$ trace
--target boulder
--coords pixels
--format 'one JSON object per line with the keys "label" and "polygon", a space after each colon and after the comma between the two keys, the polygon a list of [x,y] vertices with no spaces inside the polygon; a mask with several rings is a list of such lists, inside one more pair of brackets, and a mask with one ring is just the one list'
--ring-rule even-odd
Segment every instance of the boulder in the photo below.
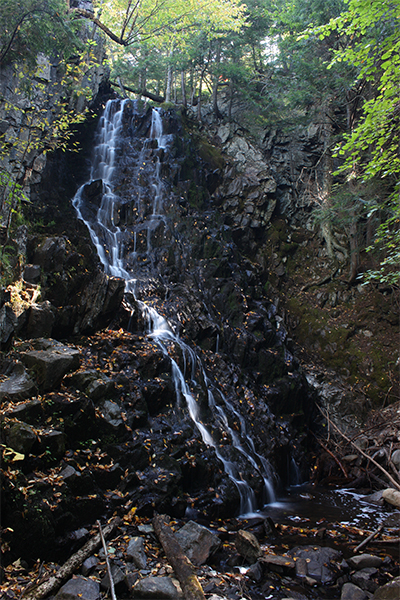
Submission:
{"label": "boulder", "polygon": [[100,597],[100,587],[98,583],[91,579],[87,579],[81,576],[79,576],[71,579],[60,589],[54,598],[54,600],[98,600]]}
{"label": "boulder", "polygon": [[294,558],[304,558],[307,562],[307,572],[308,576],[319,581],[324,584],[329,584],[333,582],[335,578],[334,570],[330,564],[331,561],[338,561],[341,555],[340,552],[328,547],[308,546],[294,548],[288,554]]}
{"label": "boulder", "polygon": [[211,555],[219,548],[221,541],[218,536],[205,527],[193,521],[190,521],[177,531],[175,535],[184,553],[195,565],[200,565],[206,562],[210,555]]}
{"label": "boulder", "polygon": [[397,490],[392,488],[387,488],[389,489],[384,490],[382,494],[383,499],[390,504],[397,507],[400,507],[400,491]]}
{"label": "boulder", "polygon": [[373,600],[398,600],[400,597],[400,577],[397,577],[385,585],[378,588],[374,593]]}
{"label": "boulder", "polygon": [[8,348],[11,342],[17,323],[17,318],[11,306],[7,303],[1,307],[0,312],[0,349],[3,350]]}
{"label": "boulder", "polygon": [[244,530],[240,530],[237,534],[235,541],[235,545],[237,552],[251,564],[255,563],[261,557],[262,553],[260,546],[256,537],[251,533]]}
{"label": "boulder", "polygon": [[79,367],[80,357],[80,352],[78,349],[64,345],[54,340],[46,340],[41,338],[32,343],[35,349],[21,352],[20,357],[21,361],[29,368],[33,369],[36,374],[38,384],[43,391],[54,389],[59,384],[66,373],[70,371],[75,370]]}
{"label": "boulder", "polygon": [[37,437],[34,431],[30,426],[25,423],[18,422],[12,425],[6,436],[7,444],[15,451],[25,455],[29,454],[29,453],[37,439]]}
{"label": "boulder", "polygon": [[62,270],[66,252],[66,240],[62,237],[52,237],[46,239],[37,249],[34,256],[34,263],[42,267],[46,271],[58,272]]}
{"label": "boulder", "polygon": [[378,587],[378,583],[372,579],[379,573],[377,568],[370,567],[368,568],[364,568],[355,572],[351,577],[353,583],[358,586],[362,589],[373,593]]}
{"label": "boulder", "polygon": [[116,433],[124,429],[125,425],[122,417],[121,410],[120,406],[115,402],[108,400],[104,400],[100,407],[99,417],[101,420],[103,427],[107,430],[112,433]]}
{"label": "boulder", "polygon": [[148,577],[137,582],[132,589],[132,596],[133,598],[161,600],[163,599],[168,600],[180,600],[184,598],[180,585],[177,581],[167,577]]}
{"label": "boulder", "polygon": [[361,589],[357,586],[351,583],[345,583],[342,588],[341,593],[341,600],[365,600],[369,597],[365,591]]}
{"label": "boulder", "polygon": [[17,402],[24,399],[31,397],[35,390],[36,386],[32,379],[29,376],[23,364],[17,362],[4,364],[5,368],[1,369],[3,373],[9,376],[0,383],[0,402],[7,398],[13,402]]}
{"label": "boulder", "polygon": [[383,561],[380,557],[368,554],[361,554],[361,555],[350,557],[347,561],[350,567],[353,569],[359,570],[367,568],[379,568]]}
{"label": "boulder", "polygon": [[133,561],[133,562],[138,569],[143,569],[146,567],[147,559],[144,548],[144,540],[140,537],[134,537],[129,541],[126,553],[128,559]]}
{"label": "boulder", "polygon": [[[121,595],[127,592],[128,587],[125,575],[121,568],[118,565],[114,564],[111,567],[111,572],[112,578],[114,585],[116,594]],[[111,586],[109,574],[107,570],[106,576],[101,580],[101,588],[105,590],[110,590]]]}
{"label": "boulder", "polygon": [[31,305],[29,312],[27,328],[27,337],[32,338],[38,338],[51,337],[52,332],[55,319],[55,309],[50,302],[46,301],[41,303]]}
{"label": "boulder", "polygon": [[396,468],[400,471],[400,449],[396,449],[392,454],[391,459]]}

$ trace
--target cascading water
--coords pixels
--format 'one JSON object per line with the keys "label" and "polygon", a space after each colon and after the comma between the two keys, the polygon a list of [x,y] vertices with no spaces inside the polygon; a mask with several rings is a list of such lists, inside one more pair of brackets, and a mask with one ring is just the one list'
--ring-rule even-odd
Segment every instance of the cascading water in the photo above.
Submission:
{"label": "cascading water", "polygon": [[[135,191],[136,196],[135,205],[137,222],[132,228],[130,236],[118,224],[118,213],[120,202],[115,184],[115,169],[123,154],[120,144],[121,133],[124,126],[124,112],[128,106],[132,110],[131,100],[113,100],[108,102],[99,123],[90,178],[76,193],[73,203],[79,217],[86,225],[107,274],[125,279],[125,292],[132,294],[147,324],[148,334],[170,360],[178,407],[184,399],[190,417],[198,430],[204,443],[213,449],[230,479],[234,482],[240,496],[240,515],[252,513],[257,509],[254,491],[241,473],[231,455],[232,447],[247,461],[253,471],[263,478],[267,503],[276,500],[272,483],[272,470],[267,460],[256,452],[254,443],[248,433],[244,419],[234,408],[221,391],[212,385],[199,358],[193,350],[179,338],[165,318],[152,307],[137,298],[135,293],[137,249],[137,236],[145,231],[147,242],[147,255],[152,251],[152,235],[162,223],[167,226],[163,210],[164,188],[161,176],[161,154],[168,147],[169,137],[164,135],[161,114],[153,108],[150,131],[137,157],[136,164],[127,167],[137,170],[138,186]],[[149,175],[152,205],[147,215],[142,201],[140,184],[144,168],[150,159],[153,166]],[[213,425],[203,423],[198,399],[192,389],[200,384],[207,390],[207,410],[212,414]],[[98,207],[87,201],[87,189],[96,184],[101,187],[101,201]],[[169,349],[178,346],[183,357],[185,368],[181,369],[176,361],[170,354]],[[219,443],[212,431],[215,427],[223,440],[230,439],[229,445]],[[229,424],[231,418],[240,422],[240,432],[235,431]],[[133,232],[133,252],[127,252],[127,244]],[[191,365],[191,372],[187,382],[186,365]],[[195,380],[195,372],[199,373],[200,383]]]}

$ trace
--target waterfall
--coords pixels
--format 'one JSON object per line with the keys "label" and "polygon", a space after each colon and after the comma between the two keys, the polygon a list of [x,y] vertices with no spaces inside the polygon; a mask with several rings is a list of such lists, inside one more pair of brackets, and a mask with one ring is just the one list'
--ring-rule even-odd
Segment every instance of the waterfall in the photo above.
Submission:
{"label": "waterfall", "polygon": [[[233,448],[245,459],[250,466],[264,481],[267,502],[273,502],[275,498],[272,482],[272,471],[268,461],[257,453],[253,441],[248,433],[243,416],[238,413],[220,390],[211,384],[199,357],[192,348],[183,342],[167,320],[153,308],[137,297],[135,283],[138,276],[135,268],[137,256],[137,233],[146,232],[148,255],[152,250],[152,235],[161,223],[167,226],[164,210],[165,193],[161,173],[161,155],[168,147],[170,136],[164,135],[161,114],[157,109],[152,109],[151,127],[142,149],[138,153],[137,164],[128,167],[137,170],[139,182],[146,164],[151,160],[150,186],[153,205],[147,215],[142,203],[140,185],[135,191],[136,196],[135,205],[139,221],[133,233],[133,250],[128,257],[126,250],[128,235],[119,225],[117,216],[120,206],[115,175],[117,163],[123,154],[120,144],[121,133],[124,128],[124,110],[133,108],[130,100],[109,100],[100,120],[95,142],[93,162],[89,180],[77,192],[72,201],[78,216],[86,225],[106,273],[124,279],[126,283],[125,290],[134,296],[147,325],[147,335],[153,339],[170,362],[176,394],[177,405],[182,409],[182,402],[205,444],[212,448],[227,474],[238,490],[240,501],[240,514],[251,514],[257,509],[254,491],[245,479],[230,455]],[[207,408],[213,417],[215,423],[205,423],[201,416],[199,400],[192,390],[200,383],[207,392]],[[87,190],[98,181],[101,186],[101,202],[97,209],[86,200]],[[181,369],[174,358],[170,356],[169,347],[180,347],[185,367]],[[212,432],[213,428],[217,428],[223,439],[230,439],[229,445],[218,443]],[[229,416],[240,423],[240,433],[234,430],[229,424]],[[200,381],[195,380],[195,372],[199,373]],[[187,372],[190,365],[191,373]]]}

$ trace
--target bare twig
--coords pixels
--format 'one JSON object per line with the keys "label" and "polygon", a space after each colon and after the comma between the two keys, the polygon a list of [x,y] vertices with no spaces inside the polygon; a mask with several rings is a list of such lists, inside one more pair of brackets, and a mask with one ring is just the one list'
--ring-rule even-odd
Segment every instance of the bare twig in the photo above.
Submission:
{"label": "bare twig", "polygon": [[383,529],[383,525],[380,525],[377,529],[364,540],[352,551],[355,553],[359,552],[361,549],[368,545],[368,543],[379,535]]}
{"label": "bare twig", "polygon": [[97,524],[102,544],[105,555],[107,570],[110,582],[110,591],[112,600],[117,600],[116,594],[115,593],[115,589],[114,582],[112,574],[111,569],[107,548],[102,529],[100,521],[98,519]]}
{"label": "bare twig", "polygon": [[342,471],[346,479],[349,477],[347,472],[345,468],[341,462],[327,447],[320,439],[315,436],[314,436],[317,441],[321,446],[335,461],[338,465]]}
{"label": "bare twig", "polygon": [[[86,558],[90,556],[97,548],[101,543],[100,535],[97,535],[90,539],[83,547],[70,557],[66,563],[53,575],[47,580],[41,583],[31,592],[26,596],[26,600],[40,600],[50,595],[58,589],[62,584],[69,577],[79,568]],[[120,523],[120,519],[116,518],[104,528],[103,537],[108,537]]]}
{"label": "bare twig", "polygon": [[[389,480],[396,489],[400,491],[400,483],[393,478],[389,472],[385,469],[376,461],[366,453],[357,446],[349,437],[345,435],[335,423],[331,420],[331,424],[338,433],[349,443],[362,455],[376,466]],[[327,416],[321,407],[317,405],[318,408],[323,416],[327,419]]]}

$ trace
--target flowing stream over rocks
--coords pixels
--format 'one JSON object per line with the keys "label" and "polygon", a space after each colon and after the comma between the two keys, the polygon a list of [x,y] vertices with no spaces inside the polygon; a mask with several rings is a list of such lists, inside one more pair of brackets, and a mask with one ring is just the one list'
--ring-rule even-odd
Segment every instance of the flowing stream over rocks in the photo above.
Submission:
{"label": "flowing stream over rocks", "polygon": [[[143,319],[147,325],[148,336],[156,342],[164,355],[170,359],[178,411],[182,406],[182,399],[186,404],[186,411],[198,430],[205,445],[212,448],[227,474],[236,487],[240,498],[240,515],[250,515],[259,508],[254,491],[235,460],[235,454],[240,453],[254,472],[258,473],[264,483],[263,502],[273,502],[275,498],[273,470],[268,460],[257,452],[252,438],[248,432],[244,419],[223,394],[209,379],[200,358],[193,349],[180,338],[168,321],[156,309],[142,301],[136,293],[136,283],[140,281],[139,290],[147,285],[139,264],[150,264],[157,269],[157,263],[153,250],[153,237],[163,235],[158,231],[169,228],[164,209],[167,194],[161,175],[162,159],[173,136],[164,134],[162,121],[159,110],[152,108],[150,130],[137,154],[136,160],[128,166],[136,175],[138,183],[132,191],[132,211],[136,217],[129,230],[120,227],[121,200],[118,194],[115,173],[123,156],[121,144],[121,134],[126,124],[124,113],[126,109],[131,119],[135,119],[136,113],[131,101],[109,100],[100,121],[95,143],[93,164],[89,181],[79,188],[73,200],[73,204],[79,216],[86,224],[106,273],[125,280],[125,292],[127,297],[133,297],[132,311],[139,309]],[[209,415],[207,420],[202,417],[196,390],[199,386],[205,390]],[[89,190],[94,187],[99,190],[100,205],[97,210],[86,201]],[[183,369],[179,366],[173,355],[176,346],[183,359]],[[138,236],[144,236],[146,242],[140,255],[137,249]],[[236,432],[230,424],[232,417],[240,423],[240,430]],[[133,248],[128,252],[128,245],[133,237]],[[143,189],[147,190],[147,196],[143,197]],[[224,444],[219,443],[218,439],[224,439]]]}

